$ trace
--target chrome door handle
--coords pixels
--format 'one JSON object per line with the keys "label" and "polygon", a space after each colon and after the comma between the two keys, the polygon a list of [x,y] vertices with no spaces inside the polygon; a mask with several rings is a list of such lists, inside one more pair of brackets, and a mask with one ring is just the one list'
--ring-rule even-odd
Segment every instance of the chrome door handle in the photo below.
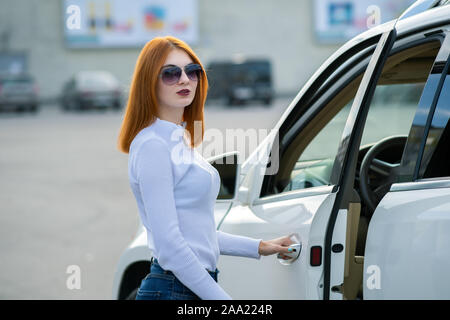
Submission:
{"label": "chrome door handle", "polygon": [[296,243],[298,244],[293,244],[288,247],[293,249],[291,253],[286,253],[283,255],[291,257],[291,259],[284,259],[279,255],[281,254],[277,254],[277,258],[280,263],[284,265],[289,265],[293,263],[300,255],[301,250],[302,248],[302,244],[300,243]]}

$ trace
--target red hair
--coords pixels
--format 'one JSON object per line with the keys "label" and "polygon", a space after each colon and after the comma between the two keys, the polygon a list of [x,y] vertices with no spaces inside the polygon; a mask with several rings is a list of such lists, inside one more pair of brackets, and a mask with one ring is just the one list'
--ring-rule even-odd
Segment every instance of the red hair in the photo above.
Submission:
{"label": "red hair", "polygon": [[[127,104],[124,117],[118,139],[118,149],[124,153],[128,153],[132,141],[139,131],[153,123],[156,119],[158,108],[156,90],[159,73],[169,53],[175,49],[180,49],[187,53],[193,61],[201,66],[203,70],[199,79],[194,99],[191,104],[185,107],[182,121],[186,121],[186,129],[189,133],[191,138],[190,144],[193,149],[203,141],[204,131],[204,122],[203,111],[208,89],[208,84],[207,77],[202,64],[191,48],[183,41],[171,36],[157,37],[148,42],[141,51],[137,60],[132,80]],[[201,135],[194,136],[194,121],[201,121]]]}

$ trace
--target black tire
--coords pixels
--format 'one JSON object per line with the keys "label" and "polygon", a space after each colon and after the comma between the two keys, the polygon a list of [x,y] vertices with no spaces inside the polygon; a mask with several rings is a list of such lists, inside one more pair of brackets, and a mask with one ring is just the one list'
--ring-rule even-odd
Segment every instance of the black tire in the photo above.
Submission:
{"label": "black tire", "polygon": [[74,100],[69,100],[66,105],[66,110],[73,110],[78,111],[76,110],[80,111],[82,106],[81,105],[78,101]]}
{"label": "black tire", "polygon": [[136,299],[138,288],[135,289],[131,292],[129,294],[125,299],[126,300],[136,300]]}
{"label": "black tire", "polygon": [[120,101],[115,101],[112,107],[112,110],[116,111],[120,111],[121,109],[121,105]]}
{"label": "black tire", "polygon": [[226,102],[227,105],[230,106],[234,106],[236,102],[236,101],[232,96],[228,96]]}
{"label": "black tire", "polygon": [[67,101],[65,99],[61,98],[60,98],[58,102],[60,109],[60,110],[64,111],[68,111],[69,110],[69,106]]}
{"label": "black tire", "polygon": [[266,106],[270,106],[272,103],[272,99],[270,98],[265,98],[267,99],[263,99],[265,100],[263,101]]}

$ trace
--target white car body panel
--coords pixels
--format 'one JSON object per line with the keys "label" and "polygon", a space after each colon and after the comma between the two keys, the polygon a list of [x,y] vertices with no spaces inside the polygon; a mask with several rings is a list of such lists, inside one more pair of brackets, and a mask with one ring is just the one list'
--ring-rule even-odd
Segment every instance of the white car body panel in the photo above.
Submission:
{"label": "white car body panel", "polygon": [[127,268],[133,264],[140,261],[150,261],[151,257],[151,252],[147,245],[147,236],[145,228],[141,225],[140,225],[136,236],[130,245],[125,249],[118,262],[113,282],[112,295],[112,299],[119,299],[120,287],[125,273]]}
{"label": "white car body panel", "polygon": [[405,191],[389,192],[381,201],[373,215],[369,227],[365,252],[363,290],[365,299],[450,299],[450,206],[450,188],[434,188]]}
{"label": "white car body panel", "polygon": [[[235,299],[321,299],[323,290],[319,288],[323,274],[323,264],[318,267],[310,267],[309,254],[311,246],[323,244],[329,216],[337,193],[329,193],[285,200],[262,203],[257,202],[251,207],[239,205],[232,208],[221,227],[222,231],[230,233],[268,240],[293,233],[302,244],[302,248],[299,258],[289,265],[282,265],[277,259],[276,255],[262,256],[260,260],[221,256],[219,260],[220,280],[221,286]],[[345,215],[343,226],[345,227],[346,223]],[[343,278],[343,264],[341,269]],[[336,225],[341,228],[341,223]],[[343,231],[345,238],[345,229]]]}

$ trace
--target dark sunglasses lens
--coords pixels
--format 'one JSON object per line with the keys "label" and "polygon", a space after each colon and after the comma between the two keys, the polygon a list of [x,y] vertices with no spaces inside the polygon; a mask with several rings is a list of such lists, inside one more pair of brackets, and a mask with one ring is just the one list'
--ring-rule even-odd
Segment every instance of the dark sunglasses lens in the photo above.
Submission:
{"label": "dark sunglasses lens", "polygon": [[178,67],[169,67],[171,68],[167,68],[162,71],[162,81],[165,83],[170,85],[173,84],[177,83],[179,80],[180,79],[182,70]]}
{"label": "dark sunglasses lens", "polygon": [[193,64],[195,65],[190,65],[185,68],[186,75],[187,75],[190,80],[196,81],[199,79],[201,70],[201,66],[197,64]]}

